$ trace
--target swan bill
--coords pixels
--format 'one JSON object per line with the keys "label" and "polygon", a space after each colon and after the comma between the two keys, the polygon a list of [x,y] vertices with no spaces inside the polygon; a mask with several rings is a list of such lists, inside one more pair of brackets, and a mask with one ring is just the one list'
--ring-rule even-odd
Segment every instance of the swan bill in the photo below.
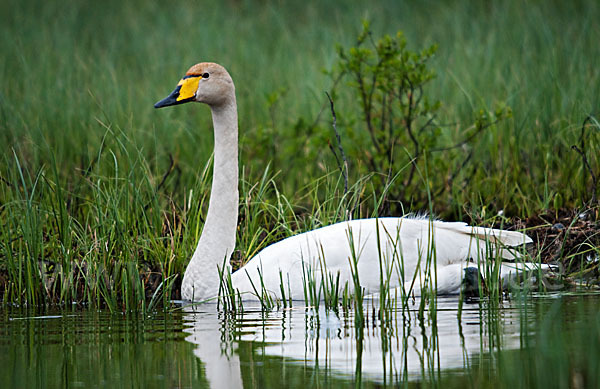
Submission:
{"label": "swan bill", "polygon": [[176,105],[185,103],[190,101],[194,101],[199,82],[202,77],[201,75],[188,75],[181,79],[174,90],[170,95],[156,103],[154,106],[156,108],[160,108],[168,106]]}

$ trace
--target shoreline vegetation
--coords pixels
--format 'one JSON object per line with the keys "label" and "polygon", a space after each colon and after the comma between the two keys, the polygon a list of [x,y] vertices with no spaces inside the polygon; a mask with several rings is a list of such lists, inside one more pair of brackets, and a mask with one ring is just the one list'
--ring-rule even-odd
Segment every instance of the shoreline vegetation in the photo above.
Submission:
{"label": "shoreline vegetation", "polygon": [[[492,227],[522,230],[535,240],[525,260],[555,264],[559,269],[552,283],[566,290],[597,290],[600,256],[600,153],[600,70],[592,59],[600,57],[600,4],[584,1],[543,3],[509,1],[488,5],[457,1],[446,4],[405,5],[383,2],[368,11],[358,8],[343,14],[333,5],[321,4],[253,7],[251,3],[225,2],[207,11],[188,1],[167,12],[166,5],[107,1],[100,6],[77,0],[67,8],[59,2],[10,1],[0,4],[1,25],[0,142],[5,145],[0,154],[0,299],[6,304],[33,306],[79,303],[121,311],[154,310],[178,298],[180,280],[202,230],[212,178],[210,115],[203,109],[183,106],[157,116],[151,104],[171,88],[172,75],[199,61],[220,59],[236,80],[241,132],[240,212],[234,268],[271,243],[300,232],[352,218],[396,216],[422,212],[441,218]],[[341,285],[325,302],[350,299]],[[190,133],[200,121],[206,133]],[[194,17],[206,14],[206,21],[199,26]]]}

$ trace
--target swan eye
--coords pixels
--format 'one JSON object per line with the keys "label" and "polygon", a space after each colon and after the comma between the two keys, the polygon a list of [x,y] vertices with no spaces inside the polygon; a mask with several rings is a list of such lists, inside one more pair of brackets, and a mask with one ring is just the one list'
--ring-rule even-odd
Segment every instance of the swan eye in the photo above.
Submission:
{"label": "swan eye", "polygon": [[204,73],[203,75],[202,73],[202,78],[209,78],[209,73]]}

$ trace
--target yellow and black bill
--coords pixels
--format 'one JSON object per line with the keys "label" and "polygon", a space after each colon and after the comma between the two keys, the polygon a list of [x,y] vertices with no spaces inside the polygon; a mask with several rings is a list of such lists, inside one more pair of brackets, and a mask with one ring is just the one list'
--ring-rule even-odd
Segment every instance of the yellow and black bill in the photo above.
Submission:
{"label": "yellow and black bill", "polygon": [[153,107],[158,108],[181,104],[194,100],[200,79],[202,78],[202,75],[191,74],[185,76],[180,80],[175,89],[170,95],[156,103]]}

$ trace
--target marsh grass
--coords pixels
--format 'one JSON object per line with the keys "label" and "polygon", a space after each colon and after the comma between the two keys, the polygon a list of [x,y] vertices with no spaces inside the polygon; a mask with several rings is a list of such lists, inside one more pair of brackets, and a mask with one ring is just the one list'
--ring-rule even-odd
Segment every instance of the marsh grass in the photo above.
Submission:
{"label": "marsh grass", "polygon": [[[155,113],[151,104],[168,93],[188,66],[205,58],[223,63],[236,79],[241,135],[241,203],[235,267],[272,242],[300,232],[350,218],[380,216],[391,185],[401,186],[409,165],[394,172],[365,172],[364,162],[348,134],[361,132],[359,111],[345,79],[339,80],[334,95],[342,146],[348,157],[349,188],[346,192],[328,143],[335,144],[324,90],[332,90],[334,82],[324,71],[334,66],[336,44],[352,48],[364,17],[370,19],[374,37],[403,30],[411,50],[437,43],[439,48],[430,63],[437,76],[425,91],[434,100],[442,101],[437,118],[442,128],[437,141],[450,145],[461,139],[475,111],[493,112],[496,104],[512,107],[513,117],[488,128],[466,152],[473,154],[466,165],[455,172],[456,162],[427,168],[426,189],[430,214],[493,226],[496,213],[526,217],[541,212],[584,206],[591,199],[592,173],[598,172],[600,132],[595,115],[580,130],[583,119],[596,112],[600,94],[600,72],[591,58],[598,57],[599,7],[595,2],[547,3],[509,1],[487,5],[468,2],[414,4],[391,2],[341,7],[333,3],[290,4],[218,3],[207,10],[194,2],[183,2],[174,7],[156,3],[107,1],[101,4],[19,1],[8,0],[0,4],[0,76],[0,172],[0,287],[4,303],[35,305],[76,302],[109,307],[116,311],[145,310],[177,298],[182,273],[202,230],[211,180],[211,128],[209,110],[190,105]],[[586,254],[599,255],[592,241],[578,251],[567,253],[567,272],[578,278],[597,273],[597,263],[583,261]],[[338,285],[334,275],[327,283],[328,302],[338,293],[345,308],[352,306],[350,285]],[[386,189],[373,190],[383,174],[393,177]],[[576,144],[588,160],[589,170],[571,146]],[[411,287],[428,280],[414,280],[400,301],[407,301]],[[429,192],[432,183],[444,183],[442,192]],[[395,273],[402,274],[401,258],[395,258]],[[414,211],[415,202],[409,201],[401,206]],[[388,274],[381,279],[383,291]]]}

